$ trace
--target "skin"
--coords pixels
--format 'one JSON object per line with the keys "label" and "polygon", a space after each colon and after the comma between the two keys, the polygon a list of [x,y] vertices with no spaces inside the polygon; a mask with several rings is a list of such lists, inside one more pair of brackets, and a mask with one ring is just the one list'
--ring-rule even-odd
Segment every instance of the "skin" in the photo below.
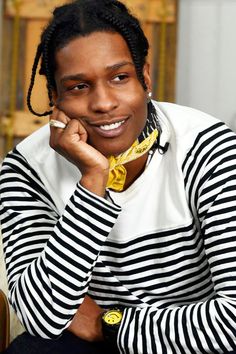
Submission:
{"label": "skin", "polygon": [[[56,52],[56,70],[55,74],[56,88],[54,94],[55,106],[51,118],[66,123],[65,129],[51,127],[50,146],[60,154],[78,167],[82,175],[80,182],[83,187],[104,198],[109,169],[107,157],[111,155],[118,155],[128,149],[139,136],[145,125],[147,114],[147,93],[143,88],[137,77],[135,67],[128,47],[122,36],[117,33],[107,32],[96,32],[84,37],[79,37],[70,41],[67,45]],[[74,334],[88,341],[102,340],[101,315],[103,310],[87,295],[78,309],[69,328]],[[127,174],[125,189],[142,173],[148,155],[144,155],[138,159],[126,164]],[[143,70],[144,77],[148,92],[152,90],[148,64],[145,64]],[[120,126],[109,131],[103,130],[101,126],[122,122]]]}

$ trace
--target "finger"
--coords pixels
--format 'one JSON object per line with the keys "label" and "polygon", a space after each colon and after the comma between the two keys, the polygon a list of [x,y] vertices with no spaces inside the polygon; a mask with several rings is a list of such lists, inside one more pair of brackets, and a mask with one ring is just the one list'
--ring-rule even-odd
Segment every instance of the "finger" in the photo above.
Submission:
{"label": "finger", "polygon": [[[68,123],[69,121],[69,119],[64,112],[60,111],[57,107],[54,107],[52,114],[51,113],[49,122],[50,130],[50,140],[49,142],[51,147],[55,149],[57,147],[59,139],[63,136],[64,132],[64,129]],[[53,126],[52,124],[53,122]]]}
{"label": "finger", "polygon": [[75,119],[71,119],[69,123],[67,125],[65,129],[65,132],[69,135],[76,135],[81,141],[86,142],[87,140],[87,132],[84,127],[79,120]]}
{"label": "finger", "polygon": [[[50,119],[49,123],[50,127],[61,129],[64,129],[66,125],[67,125],[70,119],[68,117],[65,113],[61,111],[57,108],[55,107],[53,110],[52,114],[50,115]],[[58,122],[60,123],[57,123]]]}
{"label": "finger", "polygon": [[[64,133],[64,129],[62,127],[63,124],[65,124],[65,127],[68,122],[66,115],[57,108],[55,106],[52,113],[50,116],[49,124],[50,128],[50,136],[49,143],[51,147],[55,150],[57,150],[58,142],[60,138],[63,134]],[[53,127],[51,124],[54,122]],[[59,126],[60,124],[61,126],[61,127]],[[56,122],[56,127],[55,125]]]}
{"label": "finger", "polygon": [[66,124],[61,121],[52,119],[50,119],[49,122],[50,127],[61,128],[59,129],[64,129],[66,128]]}

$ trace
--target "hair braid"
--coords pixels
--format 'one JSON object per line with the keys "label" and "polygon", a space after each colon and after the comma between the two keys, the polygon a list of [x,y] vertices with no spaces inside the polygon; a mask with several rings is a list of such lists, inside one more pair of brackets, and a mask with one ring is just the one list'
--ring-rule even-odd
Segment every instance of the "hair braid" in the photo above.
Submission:
{"label": "hair braid", "polygon": [[56,88],[54,76],[56,66],[55,57],[56,50],[64,47],[73,39],[82,36],[86,36],[92,33],[101,31],[114,32],[118,33],[123,37],[127,44],[129,49],[135,66],[137,77],[144,89],[146,90],[146,86],[143,73],[143,69],[148,51],[149,45],[137,18],[130,13],[125,4],[117,0],[75,0],[70,3],[57,7],[53,12],[53,17],[41,36],[41,42],[37,50],[32,70],[32,75],[27,98],[27,104],[30,111],[37,116],[44,116],[50,114],[51,111],[45,112],[41,114],[34,111],[31,105],[31,95],[33,88],[38,64],[41,56],[41,67],[38,74],[45,75],[47,82],[47,88],[49,101],[49,105],[53,107],[53,92]]}
{"label": "hair braid", "polygon": [[[44,39],[43,51],[42,56],[43,54],[43,58],[45,74],[47,80],[48,94],[49,100],[49,104],[51,107],[54,106],[52,92],[55,85],[54,83],[54,79],[51,73],[50,68],[49,46],[51,40],[57,26],[57,21],[53,22],[55,23],[52,23],[50,27],[49,27]],[[42,73],[42,69],[41,67],[41,71]]]}
{"label": "hair braid", "polygon": [[54,32],[57,24],[56,22],[50,26],[46,32],[42,35],[41,42],[38,46],[33,65],[30,85],[28,90],[27,99],[27,105],[30,112],[39,117],[46,116],[52,113],[52,111],[46,111],[43,113],[39,113],[34,110],[32,106],[31,101],[32,92],[34,84],[38,66],[41,55],[43,64],[40,69],[39,73],[41,74],[45,74],[47,82],[47,83],[49,102],[50,107],[54,106],[52,94],[53,86],[51,73],[49,67],[49,60],[48,49],[49,43]]}
{"label": "hair braid", "polygon": [[38,113],[32,108],[31,101],[31,97],[34,84],[35,80],[35,78],[39,61],[42,54],[42,47],[41,43],[40,43],[37,48],[37,50],[34,61],[32,69],[30,84],[27,95],[27,105],[30,112],[35,115],[40,117],[43,116],[50,114],[50,112]]}

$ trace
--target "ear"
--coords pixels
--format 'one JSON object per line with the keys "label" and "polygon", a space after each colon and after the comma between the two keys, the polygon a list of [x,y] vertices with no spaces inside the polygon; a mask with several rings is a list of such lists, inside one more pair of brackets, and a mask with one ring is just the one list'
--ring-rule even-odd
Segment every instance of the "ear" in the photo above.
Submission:
{"label": "ear", "polygon": [[150,74],[150,65],[147,61],[144,65],[143,69],[143,73],[144,79],[147,89],[148,92],[151,92],[152,90],[152,84]]}

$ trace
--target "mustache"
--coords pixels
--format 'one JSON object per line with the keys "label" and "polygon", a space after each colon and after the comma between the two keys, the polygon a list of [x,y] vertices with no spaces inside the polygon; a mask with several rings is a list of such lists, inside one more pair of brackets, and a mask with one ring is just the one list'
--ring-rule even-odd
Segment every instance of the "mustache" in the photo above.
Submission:
{"label": "mustache", "polygon": [[85,128],[87,124],[92,126],[96,126],[107,125],[119,122],[128,119],[129,115],[130,114],[120,113],[118,112],[110,114],[109,112],[107,113],[101,113],[95,116],[89,115],[82,115],[78,116],[78,114],[71,109],[66,109],[61,105],[59,100],[55,105],[58,109],[64,113],[69,119],[74,119],[79,120],[81,124],[82,124]]}

